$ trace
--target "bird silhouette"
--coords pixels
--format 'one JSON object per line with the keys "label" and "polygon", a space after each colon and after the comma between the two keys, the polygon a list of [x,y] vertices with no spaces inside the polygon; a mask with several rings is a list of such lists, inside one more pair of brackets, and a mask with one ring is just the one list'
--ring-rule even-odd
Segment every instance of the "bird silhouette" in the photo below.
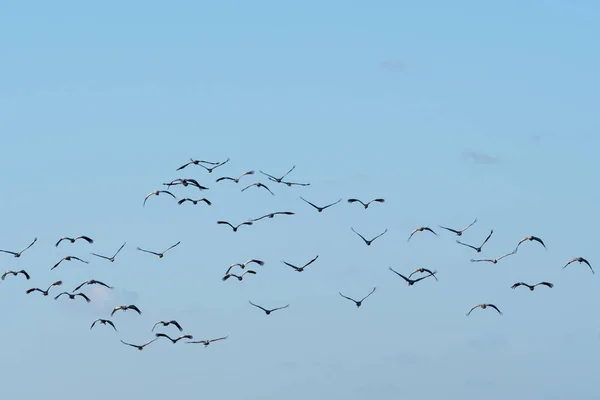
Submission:
{"label": "bird silhouette", "polygon": [[362,302],[374,293],[376,289],[376,287],[374,287],[371,292],[358,301],[354,299],[344,295],[340,292],[339,293],[340,296],[346,299],[353,301],[356,305],[357,309],[358,308],[362,305]]}

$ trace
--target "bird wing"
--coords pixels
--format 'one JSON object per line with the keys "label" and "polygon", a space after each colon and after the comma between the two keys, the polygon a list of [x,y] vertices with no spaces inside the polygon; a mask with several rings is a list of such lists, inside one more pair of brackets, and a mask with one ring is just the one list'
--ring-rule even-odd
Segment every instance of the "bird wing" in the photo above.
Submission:
{"label": "bird wing", "polygon": [[554,285],[552,283],[548,282],[547,282],[543,281],[545,282],[540,282],[534,285],[535,286],[540,285],[544,285],[550,288],[553,288]]}
{"label": "bird wing", "polygon": [[351,230],[360,237],[362,238],[365,243],[369,242],[359,233],[352,227],[351,226]]}
{"label": "bird wing", "polygon": [[461,228],[461,232],[463,232],[469,228],[477,222],[477,218],[475,218],[475,220],[471,223],[462,229]]}
{"label": "bird wing", "polygon": [[72,291],[75,292],[82,288],[82,287],[88,283],[88,281],[84,282],[78,286]]}
{"label": "bird wing", "polygon": [[51,269],[52,270],[59,266],[64,259],[64,258],[62,259],[54,265]]}
{"label": "bird wing", "polygon": [[157,333],[155,334],[156,338],[163,337],[164,337],[172,341],[174,341],[171,337],[166,334],[162,333]]}
{"label": "bird wing", "polygon": [[97,320],[96,320],[91,324],[90,329],[90,331],[99,320],[98,318]]}
{"label": "bird wing", "polygon": [[137,250],[148,253],[153,254],[158,256],[161,254],[159,253],[158,253],[148,250],[143,249],[139,247],[137,247]]}
{"label": "bird wing", "polygon": [[75,238],[75,240],[82,239],[86,241],[91,244],[94,242],[91,238],[87,236],[82,235],[80,236]]}
{"label": "bird wing", "polygon": [[181,170],[185,168],[189,165],[195,162],[193,160],[183,165],[176,169],[176,171],[177,171]]}
{"label": "bird wing", "polygon": [[302,267],[303,268],[307,267],[308,266],[314,262],[319,258],[319,255],[316,256]]}
{"label": "bird wing", "polygon": [[514,289],[522,285],[526,285],[525,284],[524,282],[519,282],[514,284],[510,287],[513,289]]}
{"label": "bird wing", "polygon": [[229,177],[222,177],[218,178],[215,182],[219,182],[225,180],[230,180],[234,181],[236,179]]}
{"label": "bird wing", "polygon": [[113,316],[115,312],[124,308],[123,306],[117,306],[112,310],[111,315],[112,316]]}
{"label": "bird wing", "polygon": [[361,200],[353,198],[349,199],[346,201],[349,203],[353,203],[358,202],[364,205],[364,204]]}
{"label": "bird wing", "polygon": [[87,264],[89,264],[89,262],[79,258],[80,257],[72,256],[71,257],[71,258]]}
{"label": "bird wing", "polygon": [[301,196],[300,197],[301,199],[312,206],[317,209],[319,209],[319,207],[305,199]]}
{"label": "bird wing", "polygon": [[176,196],[169,191],[165,190],[162,190],[159,192],[167,194],[171,196],[175,199],[176,199]]}
{"label": "bird wing", "polygon": [[534,236],[533,235],[532,240],[536,241],[541,244],[545,249],[546,247],[544,243],[540,238]]}
{"label": "bird wing", "polygon": [[152,328],[153,329],[150,331],[154,331],[155,327],[160,324],[163,324],[164,326],[165,322],[163,321],[160,321],[156,322]]}
{"label": "bird wing", "polygon": [[385,231],[380,234],[376,236],[372,239],[371,238],[371,242],[372,242],[376,239],[380,237],[385,234],[388,230],[386,227]]}
{"label": "bird wing", "polygon": [[90,254],[91,254],[98,257],[105,259],[110,260],[110,257],[109,257],[95,253],[91,252]]}
{"label": "bird wing", "polygon": [[114,288],[100,281],[95,280],[91,281],[95,284],[97,284],[105,287],[109,289],[113,289]]}
{"label": "bird wing", "polygon": [[493,304],[487,304],[487,306],[493,308],[500,314],[502,314],[502,313],[499,309],[498,307]]}
{"label": "bird wing", "polygon": [[273,176],[263,172],[264,171],[259,170],[259,172],[268,177],[271,179],[275,180],[275,181],[278,179]]}
{"label": "bird wing", "polygon": [[390,267],[389,266],[389,270],[393,272],[405,280],[405,281],[410,282],[410,279],[407,278]]}
{"label": "bird wing", "polygon": [[125,246],[127,242],[124,242],[124,243],[117,251],[113,256],[112,258],[114,259],[124,247]]}
{"label": "bird wing", "polygon": [[122,343],[129,346],[137,348],[140,346],[129,343],[125,342],[122,340],[120,340],[121,342]]}
{"label": "bird wing", "polygon": [[372,199],[370,203],[373,202],[384,203],[385,201],[385,199],[381,198],[377,198],[373,200]]}
{"label": "bird wing", "polygon": [[229,225],[233,230],[234,226],[232,224],[226,221],[217,221],[217,224],[222,224]]}
{"label": "bird wing", "polygon": [[484,246],[491,237],[494,231],[492,230],[494,229],[492,229],[487,237],[481,245],[480,248]]}
{"label": "bird wing", "polygon": [[337,204],[342,201],[341,197],[339,200],[333,203],[327,205],[322,208],[325,209]]}
{"label": "bird wing", "polygon": [[76,296],[80,296],[85,299],[87,303],[91,302],[91,301],[88,296],[87,296],[83,293],[78,293],[74,295]]}
{"label": "bird wing", "polygon": [[422,277],[418,278],[415,281],[414,279],[414,283],[415,283],[422,280],[432,276],[436,277],[435,276],[436,273],[437,275],[437,271],[433,271],[435,272],[429,272],[429,275],[426,275]]}
{"label": "bird wing", "polygon": [[513,255],[514,255],[516,251],[512,251],[514,252],[508,253],[496,259],[498,261],[508,256]]}
{"label": "bird wing", "polygon": [[257,183],[252,183],[254,184],[251,184],[247,186],[242,189],[241,188],[241,192],[242,192],[249,188],[253,186],[257,186]]}
{"label": "bird wing", "polygon": [[440,228],[450,231],[454,233],[458,233],[460,232],[456,230],[451,228],[445,227],[440,225]]}
{"label": "bird wing", "polygon": [[106,324],[107,323],[112,326],[115,331],[117,331],[117,329],[113,322],[109,320],[106,320]]}
{"label": "bird wing", "polygon": [[232,274],[227,273],[222,279],[222,281],[225,281],[229,279],[232,275]]}
{"label": "bird wing", "polygon": [[479,305],[477,305],[471,308],[471,310],[465,315],[469,316],[473,310],[481,306]]}
{"label": "bird wing", "polygon": [[357,301],[349,297],[344,295],[340,292],[339,291],[339,295],[344,298],[354,302],[357,303],[358,303]]}
{"label": "bird wing", "polygon": [[21,253],[22,253],[31,247],[37,242],[37,236],[25,249],[21,250],[20,254]]}
{"label": "bird wing", "polygon": [[250,304],[266,312],[269,311],[267,310],[261,306],[258,305],[250,301],[249,302]]}
{"label": "bird wing", "polygon": [[178,202],[179,206],[180,205],[187,201],[191,201],[191,199],[187,198],[183,198],[184,199],[180,199]]}
{"label": "bird wing", "polygon": [[285,264],[290,267],[295,268],[293,269],[297,270],[301,269],[285,261],[281,261]]}
{"label": "bird wing", "polygon": [[182,242],[178,241],[177,243],[169,247],[165,250],[164,249],[163,254],[170,250],[171,249],[177,246]]}
{"label": "bird wing", "polygon": [[67,294],[65,295],[69,295],[70,294],[66,292],[62,292],[60,293],[56,296],[53,298],[56,300],[61,296]]}
{"label": "bird wing", "polygon": [[0,278],[1,280],[5,280],[6,276],[11,273],[13,272],[11,271],[6,271],[5,274],[4,272]]}
{"label": "bird wing", "polygon": [[179,331],[182,331],[183,330],[181,326],[177,321],[173,320],[169,321],[169,323],[177,327]]}
{"label": "bird wing", "polygon": [[374,293],[376,289],[376,287],[374,287],[371,292],[360,300],[360,302],[364,302],[363,301]]}
{"label": "bird wing", "polygon": [[274,196],[274,193],[265,185],[261,183],[260,182],[258,186],[261,187],[265,188],[268,191]]}
{"label": "bird wing", "polygon": [[285,309],[289,307],[291,305],[289,304],[285,305],[287,306],[278,307],[271,310],[269,311],[273,312],[279,310]]}
{"label": "bird wing", "polygon": [[136,306],[134,305],[130,305],[126,308],[131,309],[137,312],[141,315],[142,314],[141,310]]}
{"label": "bird wing", "polygon": [[475,250],[479,249],[478,248],[468,244],[462,242],[458,240],[456,240],[457,243],[462,245],[465,246],[469,247]]}
{"label": "bird wing", "polygon": [[65,237],[60,238],[57,242],[56,241],[55,247],[59,247],[57,246],[64,240],[68,238]]}
{"label": "bird wing", "polygon": [[0,252],[9,253],[7,254],[17,255],[18,253],[12,251],[4,250],[0,250]]}

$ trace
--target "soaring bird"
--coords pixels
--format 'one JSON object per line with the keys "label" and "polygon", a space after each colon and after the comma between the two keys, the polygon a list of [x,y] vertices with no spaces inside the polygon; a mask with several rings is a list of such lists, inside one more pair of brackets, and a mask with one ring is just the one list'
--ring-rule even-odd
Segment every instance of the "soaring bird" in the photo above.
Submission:
{"label": "soaring bird", "polygon": [[27,247],[22,250],[18,252],[16,252],[5,250],[0,250],[0,252],[11,254],[16,258],[22,257],[21,256],[23,252],[24,252],[32,246],[37,241],[37,237],[35,237],[33,241]]}
{"label": "soaring bird", "polygon": [[279,178],[277,178],[269,174],[264,173],[263,171],[259,170],[260,173],[268,177],[269,179],[270,180],[277,183],[282,183],[283,179],[288,175],[294,170],[296,166],[294,165],[291,169],[282,176]]}
{"label": "soaring bird", "polygon": [[97,319],[91,324],[90,329],[91,330],[94,326],[98,322],[103,325],[108,325],[112,326],[115,331],[118,331],[113,322],[109,320],[105,319]]}
{"label": "soaring bird", "polygon": [[241,269],[245,269],[246,266],[251,263],[255,263],[261,266],[262,266],[266,263],[264,261],[256,259],[251,259],[242,263],[238,263],[232,264],[230,266],[226,272],[227,275],[233,267],[239,266]]}
{"label": "soaring bird", "polygon": [[63,292],[54,297],[55,300],[57,300],[60,296],[65,295],[66,295],[70,298],[68,299],[74,300],[76,296],[80,296],[85,299],[88,303],[92,301],[83,293],[76,293],[72,294],[67,292]]}
{"label": "soaring bird", "polygon": [[173,180],[169,183],[163,183],[163,185],[170,189],[171,186],[180,185],[186,187],[190,185],[196,187],[200,190],[206,190],[210,189],[200,184],[197,180],[188,178],[179,178],[174,180]]}
{"label": "soaring bird", "polygon": [[239,177],[235,178],[225,176],[217,179],[216,182],[219,182],[225,180],[230,180],[236,183],[239,183],[240,179],[245,176],[254,175],[255,171],[254,170],[250,170],[240,175]]}
{"label": "soaring bird", "polygon": [[332,206],[337,204],[342,200],[341,198],[337,201],[335,202],[322,207],[320,207],[312,203],[300,196],[300,200],[301,199],[307,203],[315,208],[319,212],[321,212],[326,209]]}
{"label": "soaring bird", "polygon": [[290,267],[295,269],[298,272],[300,272],[304,271],[305,268],[314,262],[318,259],[319,255],[318,255],[301,267],[298,267],[289,263],[285,261],[281,261],[285,264]]}
{"label": "soaring bird", "polygon": [[216,162],[212,162],[200,160],[195,160],[191,158],[190,157],[190,161],[176,169],[176,171],[178,171],[183,169],[190,165],[197,165],[206,164],[213,165],[217,165],[220,163]]}
{"label": "soaring bird", "polygon": [[389,266],[389,270],[393,272],[405,280],[408,284],[408,286],[411,286],[418,282],[431,276],[435,276],[436,273],[437,275],[437,271],[435,271],[423,277],[419,278],[415,280],[410,279],[399,273],[390,267]]}
{"label": "soaring bird", "polygon": [[153,195],[158,196],[162,193],[168,194],[169,195],[176,199],[175,195],[174,195],[170,192],[166,190],[156,190],[147,194],[142,205],[145,206],[147,199]]}
{"label": "soaring bird", "polygon": [[250,301],[249,302],[250,304],[262,310],[267,314],[265,315],[270,315],[272,312],[283,309],[287,308],[291,305],[288,304],[285,306],[280,307],[272,309],[266,309]]}
{"label": "soaring bird", "polygon": [[116,257],[126,244],[128,242],[125,242],[116,252],[112,257],[109,257],[105,256],[95,253],[90,253],[93,255],[107,260],[110,262],[114,262]]}
{"label": "soaring bird", "polygon": [[447,230],[454,233],[458,236],[462,236],[462,235],[464,232],[465,231],[477,222],[477,218],[475,218],[475,219],[472,223],[465,227],[460,230],[456,230],[451,228],[445,227],[440,225],[440,228]]}
{"label": "soaring bird", "polygon": [[461,245],[469,247],[473,249],[478,253],[481,252],[483,246],[485,245],[492,235],[494,231],[492,229],[487,237],[480,246],[476,247],[462,242],[458,240],[456,242]]}
{"label": "soaring bird", "polygon": [[310,183],[299,183],[295,182],[281,181],[280,183],[287,185],[288,187],[295,186],[310,186]]}
{"label": "soaring bird", "polygon": [[231,160],[228,157],[225,161],[215,164],[210,167],[208,167],[202,164],[196,164],[198,165],[205,169],[208,173],[212,173],[215,169],[225,164]]}
{"label": "soaring bird", "polygon": [[270,193],[273,195],[275,194],[267,187],[267,186],[260,182],[256,182],[256,183],[251,184],[240,190],[243,192],[249,188],[254,186],[258,188],[262,188],[261,187],[265,189]]}
{"label": "soaring bird", "polygon": [[538,237],[531,235],[529,235],[520,240],[516,247],[514,252],[516,253],[519,247],[523,242],[528,241],[535,241],[539,243],[546,249],[547,249],[543,241]]}
{"label": "soaring bird", "polygon": [[265,218],[274,218],[275,215],[296,215],[294,214],[296,213],[287,211],[285,212],[276,212],[264,215],[264,216],[255,219],[251,219],[252,222],[255,222]]}
{"label": "soaring bird", "polygon": [[141,351],[142,350],[147,346],[157,340],[158,340],[158,338],[154,338],[154,339],[141,345],[137,345],[125,342],[122,340],[120,340],[121,342],[122,343],[129,346],[134,347]]}
{"label": "soaring bird", "polygon": [[465,315],[468,316],[469,316],[473,310],[479,307],[480,308],[484,310],[488,307],[490,307],[494,309],[501,315],[502,315],[502,312],[493,304],[479,304],[475,306]]}
{"label": "soaring bird", "polygon": [[64,257],[55,264],[51,269],[52,270],[58,267],[62,262],[63,261],[68,261],[75,260],[79,261],[83,263],[89,264],[89,262],[81,259],[75,256],[68,256]]}
{"label": "soaring bird", "polygon": [[230,277],[234,277],[241,281],[243,280],[243,276],[248,273],[249,274],[256,274],[256,272],[252,270],[245,270],[241,275],[231,274],[233,273],[228,273],[221,279],[224,281],[228,280]]}
{"label": "soaring bird", "polygon": [[515,251],[514,251],[494,259],[470,259],[471,262],[490,262],[494,264],[496,264],[502,259],[508,256],[513,255],[517,252]]}
{"label": "soaring bird", "polygon": [[200,202],[204,202],[208,205],[211,206],[212,204],[209,200],[205,198],[201,198],[196,200],[188,198],[184,198],[178,201],[178,205],[181,205],[187,201],[191,202],[192,204],[196,205]]}
{"label": "soaring bird", "polygon": [[177,243],[169,247],[162,252],[160,253],[155,252],[148,250],[143,249],[139,247],[137,247],[137,250],[148,253],[156,255],[159,258],[163,258],[165,253],[171,249],[179,245],[180,243],[180,241],[177,242]]}
{"label": "soaring bird", "polygon": [[589,267],[593,274],[595,274],[595,273],[592,267],[588,261],[585,258],[581,257],[575,257],[566,264],[563,268],[564,269],[569,265],[574,262],[584,263]]}
{"label": "soaring bird", "polygon": [[77,286],[73,291],[74,292],[75,292],[82,288],[83,286],[88,285],[98,284],[98,285],[106,287],[108,289],[113,289],[113,287],[106,284],[100,281],[92,279],[84,282]]}
{"label": "soaring bird", "polygon": [[553,288],[554,285],[552,283],[546,282],[540,282],[533,285],[530,285],[526,283],[522,282],[518,282],[511,286],[512,289],[514,289],[520,286],[524,286],[528,287],[532,292],[534,290],[536,286],[540,285],[544,285],[550,288]]}
{"label": "soaring bird", "polygon": [[368,209],[369,205],[374,202],[383,203],[386,201],[382,198],[377,198],[367,202],[367,203],[364,202],[358,199],[356,199],[352,198],[347,200],[349,204],[350,203],[353,203],[358,202],[363,205],[364,209]]}
{"label": "soaring bird", "polygon": [[6,276],[10,274],[14,276],[16,276],[19,274],[23,274],[26,278],[28,280],[30,279],[30,275],[24,270],[15,271],[9,270],[6,271],[6,272],[2,274],[1,279],[4,280],[5,280]]}
{"label": "soaring bird", "polygon": [[428,276],[433,276],[438,282],[438,278],[436,277],[436,273],[433,272],[428,269],[424,268],[418,268],[411,273],[408,278],[410,279],[414,274],[419,273],[426,273],[431,274]]}
{"label": "soaring bird", "polygon": [[388,230],[386,229],[380,234],[376,236],[370,240],[365,239],[363,236],[351,227],[351,230],[360,237],[361,237],[367,246],[370,246],[373,241],[385,234]]}
{"label": "soaring bird", "polygon": [[238,228],[244,225],[253,225],[253,222],[251,221],[246,221],[239,224],[235,226],[230,223],[226,221],[217,221],[217,224],[229,225],[232,228],[233,232],[237,232]]}
{"label": "soaring bird", "polygon": [[421,227],[414,229],[407,240],[407,242],[411,239],[414,234],[418,232],[428,231],[432,233],[437,236],[437,233],[432,230],[431,228],[427,227]]}
{"label": "soaring bird", "polygon": [[186,342],[186,343],[193,344],[204,344],[205,347],[209,345],[211,343],[216,341],[223,340],[228,338],[228,336],[224,336],[226,337],[222,337],[214,339],[207,340],[191,341]]}
{"label": "soaring bird", "polygon": [[193,336],[189,334],[183,335],[175,339],[172,338],[166,334],[162,333],[156,333],[155,335],[157,338],[164,337],[168,339],[174,344],[175,344],[180,340],[185,338],[186,339],[193,339]]}
{"label": "soaring bird", "polygon": [[41,292],[44,296],[48,296],[49,292],[50,289],[54,286],[58,286],[62,285],[63,282],[60,280],[53,283],[45,290],[44,290],[37,288],[32,288],[27,290],[25,294],[29,294],[35,291],[37,291]]}
{"label": "soaring bird", "polygon": [[160,321],[156,322],[152,329],[153,332],[154,330],[157,325],[161,325],[164,327],[171,325],[175,326],[180,332],[183,331],[182,327],[181,326],[178,322],[174,320],[169,320],[171,321]]}
{"label": "soaring bird", "polygon": [[342,297],[352,301],[355,303],[357,308],[359,308],[362,304],[362,302],[372,294],[376,289],[376,287],[374,287],[371,292],[358,301],[344,295],[340,292],[339,293]]}
{"label": "soaring bird", "polygon": [[75,238],[65,237],[60,238],[55,245],[55,247],[59,247],[58,246],[61,242],[65,240],[70,241],[70,243],[75,243],[76,240],[82,239],[86,241],[91,244],[94,242],[90,237],[81,235]]}
{"label": "soaring bird", "polygon": [[130,309],[135,311],[139,314],[141,315],[142,313],[138,307],[134,305],[120,305],[122,306],[117,306],[112,310],[111,315],[112,316],[113,316],[115,312],[119,310],[126,311]]}

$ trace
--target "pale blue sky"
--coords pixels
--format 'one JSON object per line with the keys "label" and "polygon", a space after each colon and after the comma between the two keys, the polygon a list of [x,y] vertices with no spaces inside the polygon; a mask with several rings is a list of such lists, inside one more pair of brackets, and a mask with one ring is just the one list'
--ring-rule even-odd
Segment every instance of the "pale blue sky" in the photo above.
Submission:
{"label": "pale blue sky", "polygon": [[[516,395],[533,399],[597,399],[600,392],[594,381],[600,338],[598,279],[582,264],[560,269],[571,257],[584,256],[594,265],[597,253],[599,142],[600,5],[593,1],[382,1],[336,1],[175,2],[13,2],[0,5],[0,130],[3,134],[0,248],[19,250],[37,236],[40,240],[19,259],[0,254],[1,269],[27,269],[33,279],[10,276],[0,284],[5,393],[12,398],[128,398],[313,399],[417,398],[505,399]],[[142,343],[152,338],[151,327],[158,319],[177,319],[196,340],[229,335],[229,339],[207,347],[157,341],[141,353],[118,342]],[[462,238],[476,245],[495,229],[481,256],[499,257],[530,233],[542,237],[548,248],[525,242],[518,254],[495,265],[469,263],[476,254],[436,226],[462,227],[477,217],[479,221]],[[214,205],[179,205],[168,197],[151,198],[142,209],[143,196],[174,178],[195,178],[210,189],[203,193]],[[91,303],[24,294],[25,289],[63,279],[66,291],[93,277],[116,287],[110,294],[88,286]],[[213,180],[255,169],[278,175],[297,165],[289,180],[313,183],[308,188],[279,186],[256,175],[237,184]],[[219,280],[229,264],[260,257],[267,263],[242,282]],[[90,323],[120,303],[138,305],[144,314],[115,314],[118,333],[102,325],[89,330]],[[439,271],[439,283],[429,279],[410,287],[388,270],[389,265],[405,274],[421,266]],[[270,212],[290,210],[297,213],[243,227],[236,233],[215,223],[219,218],[238,222]],[[174,171],[190,158],[232,161],[211,174],[196,166]],[[299,194],[320,205],[344,198],[343,202],[320,214],[297,198]],[[138,246],[158,251],[180,240],[182,244],[160,259],[134,250]],[[495,302],[506,314],[477,310],[468,318],[464,315],[475,303]],[[365,210],[344,201],[350,197],[387,199]],[[59,237],[89,234],[96,242],[54,245]],[[90,251],[110,255],[126,240],[127,244],[113,265],[90,255]],[[514,282],[554,282],[555,288],[509,289]],[[69,253],[90,261],[89,265],[71,262],[50,271],[55,262]],[[320,259],[299,275],[280,261],[302,264],[318,254]],[[390,230],[369,248],[350,230],[351,226],[368,237]],[[248,304],[249,299],[266,307],[291,306],[268,317]],[[337,294],[361,298],[375,286],[377,290],[359,309]],[[441,236],[418,234],[407,244],[409,232],[422,225],[432,226]],[[256,188],[240,193],[243,183],[265,182],[277,195]],[[196,197],[195,188],[173,188],[177,197]]]}

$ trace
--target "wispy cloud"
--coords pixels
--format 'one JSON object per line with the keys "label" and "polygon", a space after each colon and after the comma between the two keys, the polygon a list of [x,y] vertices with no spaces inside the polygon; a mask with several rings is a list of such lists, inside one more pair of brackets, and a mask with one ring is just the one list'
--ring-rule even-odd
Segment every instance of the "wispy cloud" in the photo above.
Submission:
{"label": "wispy cloud", "polygon": [[386,60],[380,63],[380,67],[386,70],[388,70],[394,72],[403,72],[405,71],[405,67],[404,63],[398,60],[389,59],[391,60]]}
{"label": "wispy cloud", "polygon": [[462,156],[466,159],[476,164],[481,165],[492,165],[500,163],[500,158],[496,156],[493,156],[484,152],[471,149],[467,149],[463,151]]}

